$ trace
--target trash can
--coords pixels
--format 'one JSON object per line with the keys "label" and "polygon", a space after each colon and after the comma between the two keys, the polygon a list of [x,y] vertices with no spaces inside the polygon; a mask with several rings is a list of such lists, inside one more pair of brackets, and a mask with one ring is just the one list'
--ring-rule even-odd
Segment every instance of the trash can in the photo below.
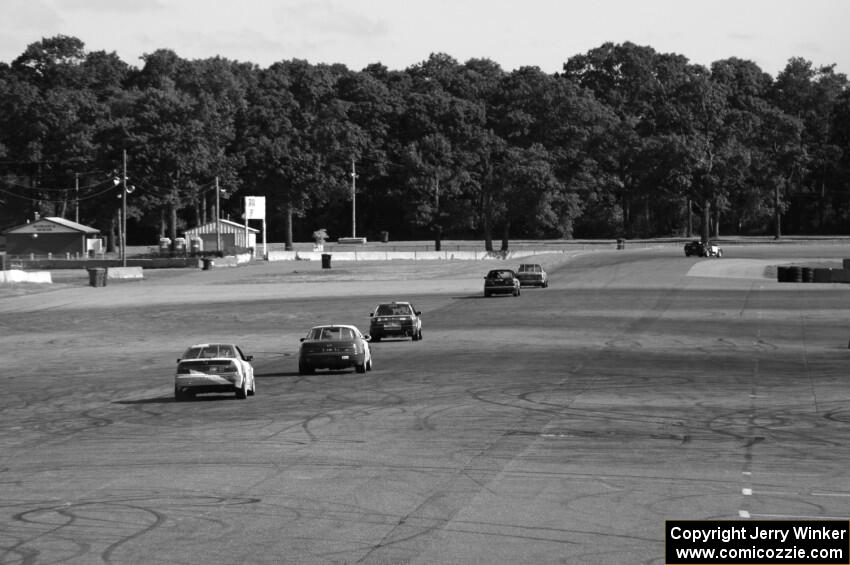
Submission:
{"label": "trash can", "polygon": [[186,238],[179,237],[174,239],[173,248],[175,255],[186,255]]}
{"label": "trash can", "polygon": [[159,239],[159,254],[165,256],[169,255],[171,242],[170,238],[164,237]]}
{"label": "trash can", "polygon": [[107,282],[107,268],[98,267],[96,268],[88,268],[87,270],[89,274],[89,282],[90,286],[95,287],[102,287],[106,286]]}
{"label": "trash can", "polygon": [[625,240],[621,238],[617,239],[617,249],[620,250],[624,249],[625,247]]}
{"label": "trash can", "polygon": [[387,243],[389,239],[389,232],[387,231],[380,231],[380,241],[383,243]]}
{"label": "trash can", "polygon": [[197,256],[202,250],[202,241],[199,237],[194,237],[190,239],[190,254],[193,256]]}
{"label": "trash can", "polygon": [[323,253],[321,256],[322,264],[322,268],[325,269],[330,269],[331,267],[331,259],[332,255],[331,254]]}
{"label": "trash can", "polygon": [[203,265],[202,269],[205,270],[210,270],[213,266],[214,268],[214,259],[210,257],[204,257],[202,260]]}

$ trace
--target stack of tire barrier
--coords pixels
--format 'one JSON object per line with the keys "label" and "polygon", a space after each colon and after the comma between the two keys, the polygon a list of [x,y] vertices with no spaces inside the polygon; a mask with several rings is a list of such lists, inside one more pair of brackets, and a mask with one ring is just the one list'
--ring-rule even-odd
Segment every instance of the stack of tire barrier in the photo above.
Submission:
{"label": "stack of tire barrier", "polygon": [[777,266],[777,281],[782,282],[805,283],[850,283],[850,260],[844,259],[844,268],[838,269],[795,266]]}

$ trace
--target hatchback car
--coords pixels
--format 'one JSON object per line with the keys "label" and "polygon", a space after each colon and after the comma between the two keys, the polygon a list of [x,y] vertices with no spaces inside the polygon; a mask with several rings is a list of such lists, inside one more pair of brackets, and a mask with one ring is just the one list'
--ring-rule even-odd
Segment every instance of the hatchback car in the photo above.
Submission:
{"label": "hatchback car", "polygon": [[517,277],[519,280],[521,286],[537,286],[543,288],[548,288],[548,275],[541,265],[537,264],[520,264],[517,273]]}
{"label": "hatchback car", "polygon": [[408,302],[392,302],[378,305],[370,315],[370,328],[369,332],[372,342],[377,342],[386,337],[410,337],[414,341],[422,340],[422,333],[421,312],[417,310]]}
{"label": "hatchback car", "polygon": [[484,296],[488,297],[494,294],[509,294],[516,296],[520,296],[520,282],[515,272],[509,269],[495,269],[489,271],[485,277],[484,288]]}
{"label": "hatchback car", "polygon": [[255,394],[255,383],[253,367],[251,363],[253,356],[245,355],[239,347],[233,344],[200,344],[189,347],[177,361],[174,387],[175,401],[182,401],[202,393],[219,393],[234,392],[236,397],[242,399]]}
{"label": "hatchback car", "polygon": [[347,325],[322,325],[311,328],[306,337],[301,338],[298,357],[299,374],[311,374],[317,369],[344,369],[352,367],[360,374],[372,369],[372,359],[369,343],[369,336],[361,333],[355,326]]}

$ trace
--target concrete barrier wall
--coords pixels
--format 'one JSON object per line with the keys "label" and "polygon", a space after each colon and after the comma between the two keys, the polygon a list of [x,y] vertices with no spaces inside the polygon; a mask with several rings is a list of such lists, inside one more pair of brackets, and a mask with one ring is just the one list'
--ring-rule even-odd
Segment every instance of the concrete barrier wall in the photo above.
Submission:
{"label": "concrete barrier wall", "polygon": [[142,267],[107,267],[107,279],[144,279]]}
{"label": "concrete barrier wall", "polygon": [[52,277],[50,271],[33,271],[31,272],[19,270],[8,270],[6,271],[0,271],[0,283],[52,283]]}
{"label": "concrete barrier wall", "polygon": [[[123,267],[123,261],[119,259],[112,259],[50,260],[23,260],[19,259],[11,260],[7,258],[7,263],[17,263],[27,270],[34,269],[51,270]],[[157,258],[136,259],[127,257],[127,266],[137,266],[145,269],[158,268],[178,268],[195,267],[198,259],[193,257]]]}
{"label": "concrete barrier wall", "polygon": [[[538,250],[521,250],[504,252],[498,251],[489,252],[483,251],[373,251],[349,251],[329,253],[334,261],[368,261],[401,260],[482,260],[490,259],[507,260],[544,254],[563,253],[568,251]],[[267,255],[267,261],[290,261],[294,260],[313,261],[321,261],[322,252],[314,251],[270,251]]]}
{"label": "concrete barrier wall", "polygon": [[[244,254],[230,255],[222,257],[208,257],[207,259],[212,261],[212,268],[229,267],[235,267],[241,264],[247,263],[252,261],[252,256],[249,252]],[[199,259],[197,262],[199,268],[203,267],[203,259]]]}

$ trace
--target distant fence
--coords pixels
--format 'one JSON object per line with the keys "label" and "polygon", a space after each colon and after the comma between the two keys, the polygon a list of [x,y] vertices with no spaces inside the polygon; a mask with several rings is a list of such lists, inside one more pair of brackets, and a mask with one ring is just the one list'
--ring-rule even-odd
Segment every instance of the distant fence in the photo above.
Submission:
{"label": "distant fence", "polygon": [[[39,270],[78,269],[120,267],[124,266],[124,261],[120,259],[90,259],[86,258],[74,259],[52,259],[37,256],[33,258],[5,257],[5,269]],[[149,269],[166,268],[197,268],[199,264],[199,259],[190,257],[170,258],[153,258],[141,259],[128,257],[126,263],[127,267],[140,267]]]}

